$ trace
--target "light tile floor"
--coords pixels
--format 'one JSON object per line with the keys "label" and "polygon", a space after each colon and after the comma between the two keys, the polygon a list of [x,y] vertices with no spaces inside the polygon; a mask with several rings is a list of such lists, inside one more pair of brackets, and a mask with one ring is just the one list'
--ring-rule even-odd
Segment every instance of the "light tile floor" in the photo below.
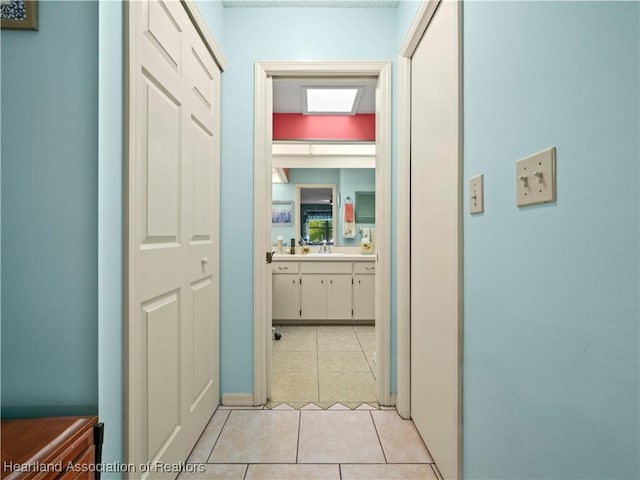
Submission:
{"label": "light tile floor", "polygon": [[230,409],[218,408],[188,460],[189,468],[179,476],[179,480],[248,479],[314,480],[399,479],[405,480],[438,478],[430,455],[411,421],[401,419],[394,410],[324,410]]}
{"label": "light tile floor", "polygon": [[281,340],[272,340],[272,364],[271,399],[267,406],[271,408],[284,402],[297,409],[312,401],[323,408],[327,408],[338,401],[352,407],[366,402],[376,406],[375,385],[375,326],[285,326],[280,328]]}

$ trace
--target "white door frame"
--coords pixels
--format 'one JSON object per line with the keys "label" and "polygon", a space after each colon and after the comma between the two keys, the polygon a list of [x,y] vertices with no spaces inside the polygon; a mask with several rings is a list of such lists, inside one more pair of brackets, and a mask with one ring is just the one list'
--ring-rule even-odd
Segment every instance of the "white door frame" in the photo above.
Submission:
{"label": "white door frame", "polygon": [[397,362],[398,368],[396,408],[399,414],[406,419],[410,418],[411,407],[410,402],[410,373],[411,344],[410,329],[410,221],[411,196],[410,192],[411,104],[411,59],[435,12],[440,0],[430,0],[422,2],[406,35],[398,56],[398,119],[397,142],[398,146],[397,157],[397,208],[396,212],[397,226],[397,280],[396,284],[397,300]]}
{"label": "white door frame", "polygon": [[269,392],[270,359],[269,350],[271,339],[271,299],[267,293],[270,289],[270,266],[265,263],[265,253],[271,249],[270,222],[271,203],[264,200],[270,198],[272,155],[272,77],[325,77],[329,76],[378,77],[376,105],[376,340],[377,373],[376,378],[376,390],[378,402],[383,405],[391,405],[390,379],[390,307],[391,237],[391,62],[292,62],[272,63],[266,62],[255,64],[254,180],[254,406],[266,403]]}
{"label": "white door frame", "polygon": [[[397,206],[397,282],[396,286],[397,298],[397,357],[398,371],[396,409],[403,418],[411,418],[411,290],[410,226],[411,196],[411,66],[412,58],[437,9],[441,0],[423,0],[406,35],[398,56],[398,103]],[[459,315],[460,332],[458,342],[459,361],[458,416],[457,420],[459,431],[458,459],[461,473],[462,445],[462,313]],[[458,20],[459,49],[458,54],[460,64],[459,73],[460,102],[459,107],[459,126],[458,130],[460,161],[462,166],[463,144],[463,115],[462,88],[463,82],[462,57],[462,14]],[[463,258],[463,244],[461,234],[457,245],[460,258],[458,276],[459,280],[458,303],[462,306]],[[462,195],[463,175],[461,167],[457,184],[459,204],[458,219],[460,231],[462,231]]]}

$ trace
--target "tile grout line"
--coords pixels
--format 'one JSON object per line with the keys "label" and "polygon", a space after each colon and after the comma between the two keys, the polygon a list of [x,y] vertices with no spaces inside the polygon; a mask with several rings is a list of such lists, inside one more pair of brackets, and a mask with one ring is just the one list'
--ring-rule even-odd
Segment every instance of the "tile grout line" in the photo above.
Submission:
{"label": "tile grout line", "polygon": [[360,350],[364,357],[368,368],[370,373],[371,373],[374,378],[374,381],[378,381],[377,380],[373,371],[371,367],[370,363],[363,346],[359,336],[355,330],[355,327],[353,327],[356,338],[360,347]]}
{"label": "tile grout line", "polygon": [[373,417],[373,411],[369,411],[370,416],[378,439],[383,456],[385,460],[385,464],[389,464],[380,436],[375,420]]}
{"label": "tile grout line", "polygon": [[320,401],[320,371],[319,350],[318,329],[316,325],[315,329],[316,343],[316,367],[317,389],[317,395],[316,397],[319,404]]}
{"label": "tile grout line", "polygon": [[[215,448],[230,417],[231,411],[233,410],[228,410],[228,413],[217,435],[210,451],[204,463],[206,464],[209,463],[208,461],[211,457]],[[217,408],[215,412],[214,410],[214,416],[217,411],[218,411]]]}
{"label": "tile grout line", "polygon": [[298,413],[298,427],[297,431],[296,452],[296,457],[295,464],[298,464],[299,454],[300,441],[301,421],[301,414],[302,412],[299,408]]}

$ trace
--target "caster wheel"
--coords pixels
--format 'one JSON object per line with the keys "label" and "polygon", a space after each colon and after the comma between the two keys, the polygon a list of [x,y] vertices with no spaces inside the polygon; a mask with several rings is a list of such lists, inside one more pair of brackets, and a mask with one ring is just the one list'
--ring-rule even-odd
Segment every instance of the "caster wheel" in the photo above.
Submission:
{"label": "caster wheel", "polygon": [[282,333],[276,332],[274,334],[275,340],[280,340],[282,335],[280,334]]}

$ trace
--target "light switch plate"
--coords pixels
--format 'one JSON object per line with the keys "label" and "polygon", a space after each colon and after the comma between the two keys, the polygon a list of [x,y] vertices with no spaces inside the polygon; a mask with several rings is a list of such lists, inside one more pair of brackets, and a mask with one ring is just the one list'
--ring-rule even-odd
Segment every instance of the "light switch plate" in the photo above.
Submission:
{"label": "light switch plate", "polygon": [[516,203],[518,207],[553,202],[556,200],[556,188],[555,147],[550,148],[520,160],[516,161],[516,190],[517,194]]}
{"label": "light switch plate", "polygon": [[481,174],[470,179],[469,188],[469,196],[470,206],[469,210],[471,214],[476,214],[484,212],[484,206],[483,183],[483,175]]}

